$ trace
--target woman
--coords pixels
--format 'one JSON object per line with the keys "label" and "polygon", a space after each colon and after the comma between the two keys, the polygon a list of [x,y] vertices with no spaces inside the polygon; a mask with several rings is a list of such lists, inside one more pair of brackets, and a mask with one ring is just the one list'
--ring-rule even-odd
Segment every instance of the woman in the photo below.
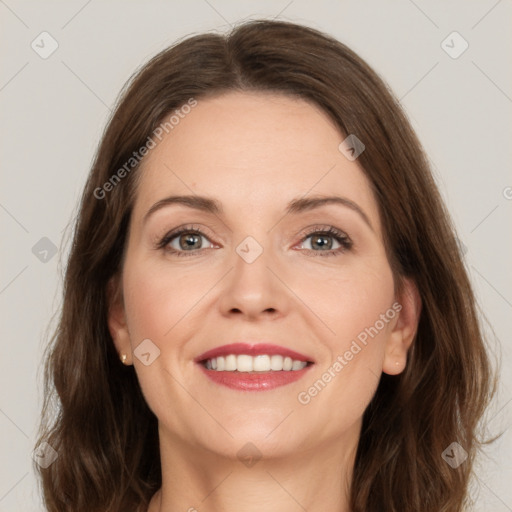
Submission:
{"label": "woman", "polygon": [[[62,316],[46,362],[46,396],[40,439],[58,455],[40,474],[48,511],[216,511],[291,510],[360,512],[381,511],[459,511],[468,503],[467,488],[479,443],[477,427],[494,390],[491,369],[477,317],[475,301],[452,227],[420,145],[398,103],[375,72],[345,45],[313,29],[285,22],[253,21],[236,27],[228,36],[205,34],[191,37],[157,55],[136,74],[122,95],[105,132],[83,194],[66,275]],[[60,413],[56,419],[49,417],[53,387],[58,394]]]}

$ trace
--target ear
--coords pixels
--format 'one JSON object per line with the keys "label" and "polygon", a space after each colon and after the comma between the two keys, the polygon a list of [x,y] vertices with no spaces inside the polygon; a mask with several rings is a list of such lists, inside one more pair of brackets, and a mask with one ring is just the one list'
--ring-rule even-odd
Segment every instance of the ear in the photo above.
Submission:
{"label": "ear", "polygon": [[107,315],[108,327],[119,356],[126,355],[126,360],[123,364],[132,365],[132,352],[130,339],[127,325],[123,297],[122,286],[119,276],[114,276],[107,282],[107,305],[108,311]]}
{"label": "ear", "polygon": [[404,369],[406,365],[407,353],[413,341],[417,331],[422,305],[421,299],[415,283],[409,279],[405,279],[401,292],[393,309],[397,312],[398,318],[395,319],[393,327],[386,342],[385,355],[383,363],[383,372],[392,375],[400,374]]}

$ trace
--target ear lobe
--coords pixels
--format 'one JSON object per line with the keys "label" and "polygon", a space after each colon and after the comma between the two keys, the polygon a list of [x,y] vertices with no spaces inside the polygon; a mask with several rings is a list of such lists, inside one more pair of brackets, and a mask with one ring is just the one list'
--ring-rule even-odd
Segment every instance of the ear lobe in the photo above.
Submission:
{"label": "ear lobe", "polygon": [[398,317],[386,343],[383,365],[383,372],[392,375],[396,375],[402,372],[406,366],[407,354],[408,350],[412,344],[417,331],[422,307],[422,301],[416,285],[411,279],[405,279],[403,288],[398,299],[401,308],[398,313]]}
{"label": "ear lobe", "polygon": [[127,364],[131,361],[131,347],[126,318],[122,291],[118,276],[114,276],[108,281],[106,290],[107,302],[107,319],[109,331],[119,354],[127,354]]}

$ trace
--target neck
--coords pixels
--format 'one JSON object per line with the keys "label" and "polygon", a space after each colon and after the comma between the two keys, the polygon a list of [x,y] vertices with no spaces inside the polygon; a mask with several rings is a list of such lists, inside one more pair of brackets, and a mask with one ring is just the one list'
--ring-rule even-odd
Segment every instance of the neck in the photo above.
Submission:
{"label": "neck", "polygon": [[270,512],[288,510],[306,510],[310,512],[350,512],[348,495],[359,434],[357,425],[350,436],[330,441],[307,451],[300,450],[285,457],[275,458],[270,454],[265,454],[256,462],[250,458],[251,447],[247,449],[250,456],[241,461],[235,456],[229,457],[184,443],[160,430],[160,443],[162,470],[162,487],[153,497],[147,512],[216,512],[221,511],[254,512],[263,510]]}

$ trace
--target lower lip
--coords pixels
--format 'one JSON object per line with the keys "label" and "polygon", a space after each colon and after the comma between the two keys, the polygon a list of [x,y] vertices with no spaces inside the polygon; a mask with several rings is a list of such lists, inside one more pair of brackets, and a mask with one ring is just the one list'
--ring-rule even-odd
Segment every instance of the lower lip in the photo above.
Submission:
{"label": "lower lip", "polygon": [[311,367],[311,364],[300,370],[284,371],[254,372],[252,373],[247,372],[207,370],[201,363],[198,363],[201,369],[209,379],[216,383],[232,389],[244,391],[264,391],[269,390],[292,383],[302,378]]}

